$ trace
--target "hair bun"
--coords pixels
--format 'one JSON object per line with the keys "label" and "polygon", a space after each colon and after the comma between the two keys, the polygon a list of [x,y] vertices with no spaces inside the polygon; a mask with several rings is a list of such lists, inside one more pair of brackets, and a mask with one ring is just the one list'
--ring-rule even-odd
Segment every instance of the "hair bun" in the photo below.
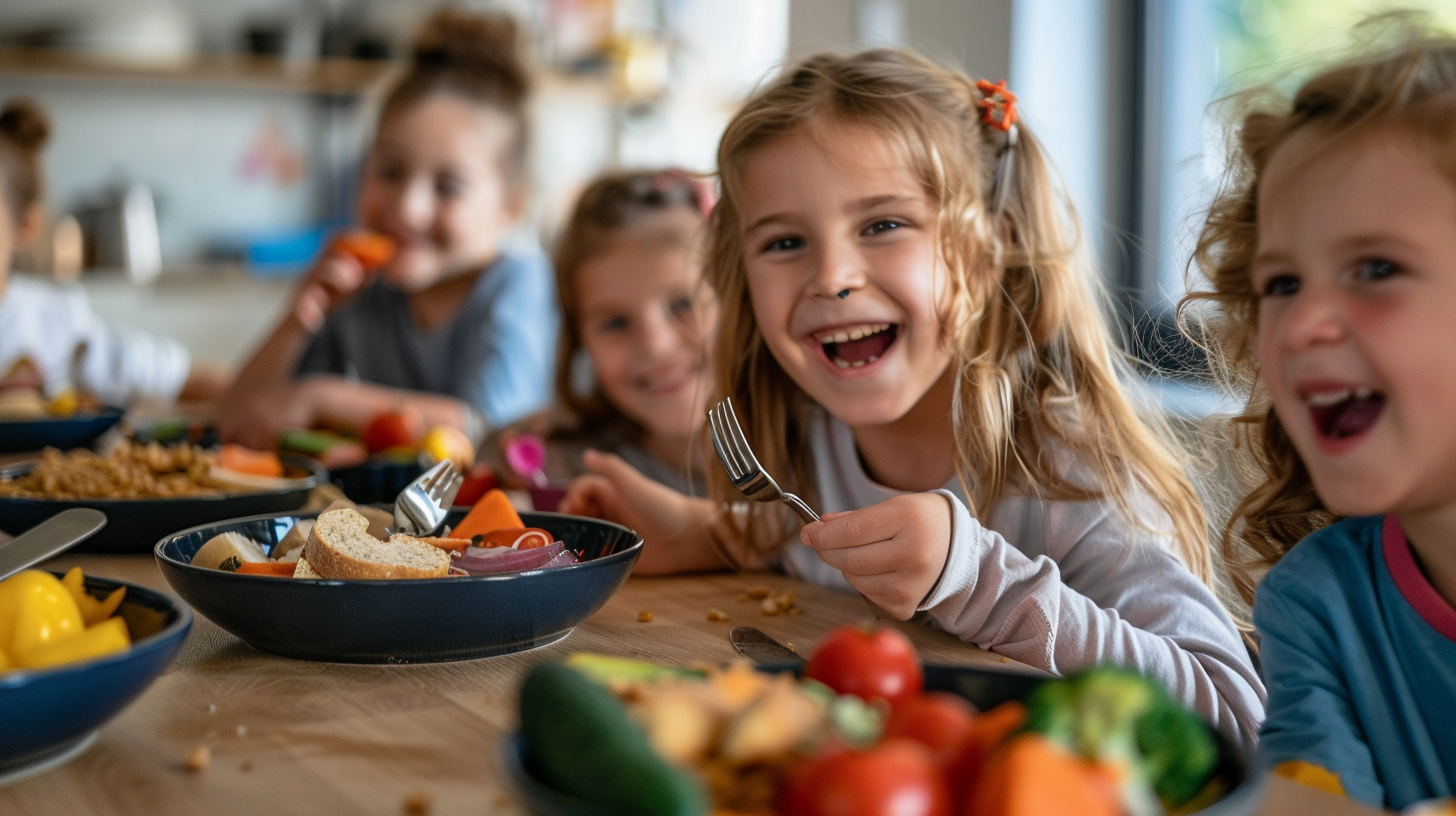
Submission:
{"label": "hair bun", "polygon": [[51,129],[50,117],[39,104],[29,98],[19,98],[8,101],[0,111],[0,135],[26,153],[38,152],[49,138]]}
{"label": "hair bun", "polygon": [[495,80],[513,103],[519,103],[529,91],[529,75],[520,49],[518,24],[511,17],[497,13],[476,14],[445,8],[430,16],[417,32],[412,50],[413,67],[418,73],[441,70],[477,73]]}

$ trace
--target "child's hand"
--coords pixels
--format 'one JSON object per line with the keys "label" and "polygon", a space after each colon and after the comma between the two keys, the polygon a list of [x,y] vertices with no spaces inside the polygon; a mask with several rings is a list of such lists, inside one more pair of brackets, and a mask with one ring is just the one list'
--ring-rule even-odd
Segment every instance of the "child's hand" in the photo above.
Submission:
{"label": "child's hand", "polygon": [[723,566],[711,549],[706,526],[714,511],[712,502],[687,496],[644,476],[618,456],[589,450],[584,454],[584,464],[592,473],[579,477],[573,482],[558,508],[558,512],[604,519],[636,530],[644,537],[645,547],[634,571],[644,574],[658,574]]}
{"label": "child's hand", "polygon": [[816,550],[826,563],[842,571],[846,579],[854,588],[901,620],[909,619],[939,578],[949,553],[952,524],[951,507],[945,498],[937,494],[921,493],[898,496],[856,511],[826,514],[821,521],[806,525],[799,534],[803,543]]}
{"label": "child's hand", "polygon": [[307,332],[312,333],[320,329],[328,315],[356,293],[372,279],[374,273],[366,271],[359,261],[350,254],[337,250],[331,250],[322,257],[299,286],[292,314]]}

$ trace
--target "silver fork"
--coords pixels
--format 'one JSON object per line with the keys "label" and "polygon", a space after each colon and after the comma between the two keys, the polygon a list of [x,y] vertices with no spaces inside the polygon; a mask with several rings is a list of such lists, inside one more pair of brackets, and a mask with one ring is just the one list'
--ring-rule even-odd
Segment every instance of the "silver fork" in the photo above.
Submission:
{"label": "silver fork", "polygon": [[[763,469],[752,450],[737,418],[730,398],[725,398],[708,412],[711,440],[716,453],[734,487],[749,499],[761,503],[781,501],[791,507],[806,524],[820,519],[819,515],[795,494],[785,492]],[[894,619],[887,611],[861,594],[862,598],[876,618],[884,620]]]}
{"label": "silver fork", "polygon": [[415,536],[427,536],[442,524],[463,482],[463,478],[448,460],[436,464],[407,486],[396,498],[394,516],[397,532]]}

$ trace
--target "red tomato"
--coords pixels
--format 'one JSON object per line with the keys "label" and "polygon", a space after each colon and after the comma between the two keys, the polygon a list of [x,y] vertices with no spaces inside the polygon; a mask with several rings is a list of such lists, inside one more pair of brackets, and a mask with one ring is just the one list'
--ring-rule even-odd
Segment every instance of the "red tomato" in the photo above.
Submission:
{"label": "red tomato", "polygon": [[386,412],[378,415],[371,421],[362,434],[362,440],[370,453],[378,453],[394,448],[415,446],[423,433],[423,419],[418,410],[407,409],[396,412]]}
{"label": "red tomato", "polygon": [[959,695],[943,692],[930,692],[905,701],[893,711],[885,731],[886,738],[902,737],[917,742],[927,749],[940,767],[949,769],[962,754],[965,743],[974,731],[976,714],[974,707]]}
{"label": "red tomato", "polygon": [[455,506],[471,506],[489,490],[496,487],[498,483],[495,475],[489,465],[478,461],[465,477],[454,501]]}
{"label": "red tomato", "polygon": [[790,776],[782,795],[780,810],[786,816],[950,816],[950,797],[940,771],[926,750],[918,744],[903,740],[890,740],[867,750],[838,752],[814,759],[794,771]]}
{"label": "red tomato", "polygon": [[805,676],[822,682],[838,693],[856,695],[867,701],[882,697],[894,708],[905,700],[919,695],[923,689],[923,673],[914,648],[910,641],[896,629],[879,626],[864,627],[851,625],[839,627],[828,634],[816,647],[805,668]]}

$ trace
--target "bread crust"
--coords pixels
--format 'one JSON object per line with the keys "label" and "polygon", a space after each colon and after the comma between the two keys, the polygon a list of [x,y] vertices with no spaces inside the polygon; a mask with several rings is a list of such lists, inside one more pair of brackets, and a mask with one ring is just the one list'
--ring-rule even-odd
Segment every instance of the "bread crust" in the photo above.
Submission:
{"label": "bread crust", "polygon": [[303,559],[322,577],[332,579],[378,580],[447,577],[450,561],[448,553],[424,542],[404,536],[389,542],[382,542],[368,534],[369,520],[353,509],[340,509],[321,514],[311,531],[304,548]]}

